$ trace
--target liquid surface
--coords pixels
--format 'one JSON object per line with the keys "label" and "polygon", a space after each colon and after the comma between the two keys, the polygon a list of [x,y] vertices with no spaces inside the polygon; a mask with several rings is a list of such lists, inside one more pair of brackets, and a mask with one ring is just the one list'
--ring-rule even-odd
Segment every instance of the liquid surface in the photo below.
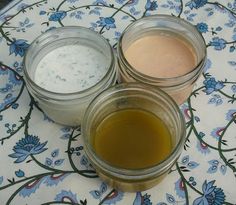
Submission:
{"label": "liquid surface", "polygon": [[171,141],[171,136],[165,124],[156,116],[146,111],[135,109],[125,109],[113,113],[107,116],[100,124],[95,132],[93,145],[96,153],[104,160],[111,165],[122,168],[135,169],[146,168],[157,164],[166,158],[170,154],[172,146]]}
{"label": "liquid surface", "polygon": [[86,89],[94,85],[102,79],[106,73],[108,68],[107,63],[107,58],[101,53],[93,48],[82,45],[67,45],[55,49],[42,58],[37,67],[35,73],[35,83],[44,88],[50,91],[61,93],[69,93],[81,91]]}
{"label": "liquid surface", "polygon": [[193,48],[190,45],[190,44],[180,38],[173,36],[174,34],[165,33],[167,34],[159,33],[155,33],[155,35],[148,35],[140,38],[133,42],[124,52],[125,57],[132,67],[133,67],[138,71],[149,76],[163,78],[174,77],[182,75],[187,73],[194,69],[196,65],[196,55]]}

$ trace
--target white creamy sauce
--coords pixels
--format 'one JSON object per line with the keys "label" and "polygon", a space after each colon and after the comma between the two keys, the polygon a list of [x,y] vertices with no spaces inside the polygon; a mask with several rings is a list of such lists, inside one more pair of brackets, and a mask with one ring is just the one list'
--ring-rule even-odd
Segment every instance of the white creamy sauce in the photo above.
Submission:
{"label": "white creamy sauce", "polygon": [[35,83],[47,90],[54,92],[61,93],[69,93],[81,91],[86,89],[94,85],[102,79],[106,73],[108,69],[107,64],[107,58],[100,52],[91,47],[83,45],[67,45],[55,49],[47,54],[42,58],[37,66],[35,73]]}

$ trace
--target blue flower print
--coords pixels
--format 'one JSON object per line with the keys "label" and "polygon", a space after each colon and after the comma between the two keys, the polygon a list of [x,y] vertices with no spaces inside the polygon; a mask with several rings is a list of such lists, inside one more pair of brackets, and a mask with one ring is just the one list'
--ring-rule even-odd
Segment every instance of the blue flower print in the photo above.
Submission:
{"label": "blue flower print", "polygon": [[[100,10],[102,10],[101,7],[95,7],[94,9],[90,10],[89,14],[92,15],[93,14],[98,16],[102,15],[101,14]],[[93,23],[92,21],[91,24]]]}
{"label": "blue flower print", "polygon": [[90,23],[91,27],[89,27],[89,29],[94,30],[94,32],[97,27],[97,23],[92,22]]}
{"label": "blue flower print", "polygon": [[226,174],[227,168],[228,167],[224,166],[226,165],[217,160],[211,160],[207,162],[211,165],[210,166],[207,171],[207,173],[208,173],[212,174],[217,172],[219,169],[220,171],[224,176]]}
{"label": "blue flower print", "polygon": [[130,7],[137,5],[139,1],[140,0],[129,0],[127,4],[127,6],[132,6]]}
{"label": "blue flower print", "polygon": [[208,104],[215,104],[217,106],[222,104],[223,102],[223,100],[220,95],[216,94],[212,95],[212,98],[209,99]]}
{"label": "blue flower print", "polygon": [[[235,33],[232,37],[232,41],[233,39],[235,42],[236,38],[236,34]],[[235,30],[236,32],[236,29]]]}
{"label": "blue flower print", "polygon": [[[116,202],[121,201],[123,198],[124,193],[120,191],[114,190],[113,190],[106,199],[107,200],[103,201],[103,204],[111,205],[112,204],[116,204]],[[93,190],[89,192],[93,197],[93,198],[98,200],[99,199],[101,201],[103,195],[106,193],[107,189],[107,184],[105,184],[104,182],[100,185],[99,190]]]}
{"label": "blue flower print", "polygon": [[40,178],[38,179],[37,179],[31,183],[26,185],[25,187],[24,185],[24,188],[20,190],[19,195],[24,197],[28,196],[28,197],[33,193],[35,193],[37,189],[39,189],[40,186],[44,179],[45,178]]}
{"label": "blue flower print", "polygon": [[175,190],[177,195],[181,198],[185,198],[184,184],[181,178],[179,178],[175,183]]}
{"label": "blue flower print", "polygon": [[205,143],[198,141],[197,140],[197,145],[196,146],[199,152],[200,152],[205,155],[210,153],[210,149],[209,148]]}
{"label": "blue flower print", "polygon": [[205,23],[201,22],[202,23],[198,23],[196,26],[197,30],[202,33],[206,33],[208,30],[208,25]]}
{"label": "blue flower print", "polygon": [[234,117],[234,121],[236,121],[236,109],[232,109],[228,110],[228,112],[226,114],[226,120],[231,121]]}
{"label": "blue flower print", "polygon": [[175,200],[174,196],[173,196],[170,194],[166,193],[166,199],[169,204],[176,204],[176,200]]}
{"label": "blue flower print", "polygon": [[187,119],[191,119],[189,108],[189,106],[185,103],[181,105],[180,108],[182,112],[183,113],[185,118]]}
{"label": "blue flower print", "polygon": [[13,105],[12,103],[12,108],[15,109],[17,109],[19,105],[18,103],[14,103]]}
{"label": "blue flower print", "polygon": [[120,35],[121,37],[121,32],[115,31],[115,38],[113,38],[117,41],[119,41]]}
{"label": "blue flower print", "polygon": [[189,184],[193,185],[191,186],[196,186],[197,184],[197,183],[194,178],[193,176],[190,176],[188,180]]}
{"label": "blue flower print", "polygon": [[0,65],[0,75],[7,75],[8,73],[8,68],[2,65]]}
{"label": "blue flower print", "polygon": [[193,169],[197,167],[199,164],[198,163],[194,161],[190,161],[189,156],[190,155],[185,155],[187,156],[182,157],[181,162],[182,165],[185,165],[185,168]]}
{"label": "blue flower print", "polygon": [[117,3],[122,4],[122,5],[127,2],[127,3],[126,5],[130,7],[132,7],[138,4],[139,0],[129,0],[128,3],[127,0],[116,0]]}
{"label": "blue flower print", "polygon": [[198,132],[200,133],[198,134],[200,138],[203,138],[205,135],[206,134],[202,132]]}
{"label": "blue flower print", "polygon": [[155,1],[147,0],[145,7],[146,10],[149,11],[153,11],[157,9],[158,8],[157,1]]}
{"label": "blue flower print", "polygon": [[[81,11],[74,11],[76,12],[72,12],[69,16],[71,17],[75,17],[77,19],[82,19],[82,17],[85,13]],[[92,10],[88,13],[91,14],[96,10],[96,9]]]}
{"label": "blue flower print", "polygon": [[[174,197],[174,196],[168,193],[166,193],[166,200],[168,203],[169,204],[176,205],[174,204],[178,204],[178,203]],[[159,202],[159,203],[156,204],[158,205],[167,205],[167,203],[163,202]]]}
{"label": "blue flower print", "polygon": [[20,178],[25,176],[24,170],[23,172],[20,168],[18,171],[15,171],[15,175]]}
{"label": "blue flower print", "polygon": [[20,163],[24,161],[25,159],[31,155],[34,155],[39,154],[45,151],[48,148],[44,148],[47,143],[47,141],[43,143],[40,143],[38,136],[28,135],[27,135],[18,142],[17,142],[13,149],[14,153],[9,155],[9,156],[13,158],[17,158],[15,162],[16,163]]}
{"label": "blue flower print", "polygon": [[56,166],[59,166],[63,164],[64,160],[65,159],[57,159],[59,154],[59,149],[56,149],[52,151],[51,154],[51,158],[47,157],[45,160],[45,165],[53,168]]}
{"label": "blue flower print", "polygon": [[[131,7],[130,10],[129,10],[132,15],[135,16],[139,15],[141,12],[142,11],[138,11],[134,8],[136,7]],[[126,19],[130,17],[126,16],[128,15],[124,16],[123,15],[122,19]]]}
{"label": "blue flower print", "polygon": [[26,9],[29,5],[25,3],[22,3],[17,6],[17,10],[19,11],[23,9]]}
{"label": "blue flower print", "polygon": [[63,133],[63,135],[59,138],[67,140],[71,137],[70,136],[71,128],[69,127],[64,127],[60,129]]}
{"label": "blue flower print", "polygon": [[89,192],[93,197],[93,198],[97,199],[101,199],[102,195],[107,191],[107,184],[103,182],[103,184],[102,182],[99,188],[99,190],[93,190]]}
{"label": "blue flower print", "polygon": [[16,75],[14,72],[10,72],[9,75],[9,82],[15,86],[17,86],[22,85],[23,81],[22,80],[19,76],[20,75]]}
{"label": "blue flower print", "polygon": [[31,23],[29,18],[27,17],[26,16],[25,20],[21,21],[19,21],[19,25],[18,28],[14,29],[18,32],[26,32],[26,29],[30,28],[35,25],[33,24],[35,23]]}
{"label": "blue flower print", "polygon": [[49,167],[52,167],[53,166],[53,162],[52,159],[48,158],[46,158],[45,161],[45,165]]}
{"label": "blue flower print", "polygon": [[231,66],[236,66],[236,61],[228,61],[228,64]]}
{"label": "blue flower print", "polygon": [[59,149],[56,149],[51,152],[51,155],[54,159],[54,157],[58,157],[59,155]]}
{"label": "blue flower print", "polygon": [[147,194],[147,193],[143,195],[142,194],[141,192],[137,192],[136,195],[135,199],[134,200],[133,205],[152,205],[152,202],[150,200],[150,196],[152,196]]}
{"label": "blue flower print", "polygon": [[223,132],[225,128],[223,127],[218,127],[214,128],[211,132],[211,136],[214,138],[218,141],[219,141],[220,136],[222,132]]}
{"label": "blue flower print", "polygon": [[10,55],[14,53],[16,55],[14,56],[20,55],[22,57],[24,56],[27,49],[28,49],[29,45],[27,42],[27,40],[21,39],[15,40],[17,39],[13,39],[13,42],[10,44],[9,49]]}
{"label": "blue flower print", "polygon": [[215,50],[221,50],[225,48],[226,46],[226,42],[223,38],[215,37],[214,37],[210,43],[209,45],[214,47]]}
{"label": "blue flower print", "polygon": [[76,194],[71,192],[71,191],[62,190],[59,194],[57,194],[54,200],[57,202],[71,202],[73,204],[78,204],[77,196]]}
{"label": "blue flower print", "polygon": [[194,200],[193,205],[222,205],[225,200],[225,195],[222,189],[212,185],[216,182],[215,181],[211,181],[207,183],[206,179],[202,186],[203,196],[200,197]]}
{"label": "blue flower print", "polygon": [[6,133],[12,133],[16,130],[13,128],[16,128],[16,124],[15,123],[13,124],[5,123],[4,125],[7,129]]}
{"label": "blue flower print", "polygon": [[212,77],[205,79],[203,83],[205,85],[205,89],[203,91],[208,95],[215,91],[217,91],[223,88],[224,86],[222,82],[214,80],[216,79]]}
{"label": "blue flower print", "polygon": [[236,61],[228,61],[228,64],[231,66],[236,66]]}
{"label": "blue flower print", "polygon": [[81,160],[80,158],[80,163],[81,165],[86,167],[88,169],[93,169],[93,168],[90,162],[85,155],[82,155]]}
{"label": "blue flower print", "polygon": [[207,2],[207,0],[191,0],[191,1],[186,3],[186,7],[187,6],[191,9],[195,8],[196,9],[197,9],[204,6]]}
{"label": "blue flower print", "polygon": [[61,20],[65,18],[67,14],[65,11],[59,11],[52,13],[49,17],[49,21],[57,21]]}
{"label": "blue flower print", "polygon": [[[178,4],[176,4],[172,1],[166,1],[166,3],[160,5],[162,6],[160,7],[171,10],[175,10],[176,13],[180,13],[181,11],[182,6]],[[174,1],[177,2],[176,0]]]}
{"label": "blue flower print", "polygon": [[194,119],[197,123],[200,122],[201,119],[197,116],[194,116]]}
{"label": "blue flower print", "polygon": [[44,176],[44,180],[43,184],[47,184],[45,185],[51,187],[53,186],[57,186],[59,182],[62,182],[66,177],[70,175],[71,174],[67,174],[63,173],[61,174],[50,175],[45,177]]}
{"label": "blue flower print", "polygon": [[3,102],[1,103],[0,104],[0,110],[7,108],[11,105],[11,104],[16,98],[12,93],[8,93],[4,98]]}
{"label": "blue flower print", "polygon": [[96,22],[99,24],[99,27],[104,27],[108,30],[111,28],[116,28],[115,21],[116,20],[112,17],[100,17],[99,16],[100,20]]}
{"label": "blue flower print", "polygon": [[42,9],[39,13],[39,15],[45,15],[47,12],[43,10]]}
{"label": "blue flower print", "polygon": [[231,86],[231,89],[233,93],[236,93],[236,84],[235,84]]}
{"label": "blue flower print", "polygon": [[54,165],[57,166],[59,166],[63,164],[64,160],[65,159],[56,159],[58,160],[54,161]]}
{"label": "blue flower print", "polygon": [[93,5],[103,5],[107,6],[107,2],[104,0],[97,0],[93,2]]}
{"label": "blue flower print", "polygon": [[16,61],[13,63],[13,67],[18,73],[21,72],[22,72],[23,68],[23,63],[22,62],[20,63]]}
{"label": "blue flower print", "polygon": [[0,89],[0,93],[6,93],[11,92],[11,91],[13,87],[13,85],[8,83],[6,84],[5,85],[5,86],[1,88]]}
{"label": "blue flower print", "polygon": [[236,47],[233,45],[231,46],[230,46],[229,50],[231,53],[235,51]]}
{"label": "blue flower print", "polygon": [[114,0],[119,4],[124,4],[126,0]]}
{"label": "blue flower print", "polygon": [[42,119],[48,122],[54,123],[54,121],[50,118],[48,118],[50,117],[45,114],[42,115],[44,115],[43,118],[45,119]]}
{"label": "blue flower print", "polygon": [[67,2],[72,3],[74,3],[79,0],[67,0]]}
{"label": "blue flower print", "polygon": [[123,199],[124,195],[124,193],[120,191],[114,190],[109,196],[103,203],[108,205],[115,204],[119,201],[121,201]]}

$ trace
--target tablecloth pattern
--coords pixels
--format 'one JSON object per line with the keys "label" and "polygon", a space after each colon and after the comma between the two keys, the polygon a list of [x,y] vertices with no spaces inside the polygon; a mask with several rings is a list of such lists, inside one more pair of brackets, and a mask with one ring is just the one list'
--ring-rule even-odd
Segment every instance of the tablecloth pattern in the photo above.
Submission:
{"label": "tablecloth pattern", "polygon": [[[209,1],[203,0],[89,0],[18,0],[12,2],[9,6],[0,12],[0,141],[0,204],[33,205],[65,204],[96,205],[101,204],[132,205],[147,205],[184,204],[205,205],[236,204],[236,87],[236,0]],[[96,31],[106,38],[115,50],[117,45],[117,41],[125,27],[137,19],[154,14],[168,14],[185,19],[194,25],[202,34],[206,41],[208,57],[204,72],[198,81],[189,99],[180,107],[186,119],[187,134],[184,149],[179,159],[166,178],[159,184],[150,190],[134,193],[126,193],[113,189],[100,180],[85,155],[80,133],[80,126],[75,128],[58,125],[48,118],[29,94],[26,89],[22,70],[22,63],[23,57],[30,43],[40,34],[57,27],[72,25],[84,26]]]}

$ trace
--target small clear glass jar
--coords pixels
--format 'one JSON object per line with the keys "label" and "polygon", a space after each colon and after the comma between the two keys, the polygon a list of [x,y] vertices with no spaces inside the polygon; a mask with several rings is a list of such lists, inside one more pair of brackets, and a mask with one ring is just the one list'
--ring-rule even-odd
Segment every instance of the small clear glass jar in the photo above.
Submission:
{"label": "small clear glass jar", "polygon": [[[206,47],[204,39],[202,36],[194,26],[186,21],[177,17],[166,15],[154,15],[152,16],[144,17],[130,24],[125,30],[122,34],[119,40],[117,49],[120,78],[120,82],[139,82],[147,84],[156,86],[160,88],[169,94],[178,104],[182,104],[186,100],[190,94],[196,81],[201,73],[204,67],[206,59]],[[179,37],[183,40],[187,42],[194,50],[196,57],[196,66],[186,73],[175,77],[155,77],[143,74],[133,67],[131,65],[128,61],[125,55],[125,50],[133,43],[137,40],[145,36],[150,35],[154,35],[155,32],[170,33],[174,36]],[[156,56],[157,59],[160,56]]]}
{"label": "small clear glass jar", "polygon": [[[116,58],[110,45],[104,37],[89,29],[76,26],[69,26],[51,30],[43,34],[34,40],[27,51],[24,60],[24,75],[27,88],[44,112],[53,120],[58,123],[71,126],[75,126],[80,124],[87,106],[98,93],[116,83],[117,78],[116,63]],[[76,45],[78,44],[91,48],[105,56],[106,62],[105,61],[106,72],[102,78],[94,85],[83,90],[76,92],[63,93],[51,91],[42,87],[35,83],[35,73],[40,60],[50,52],[65,45]]]}
{"label": "small clear glass jar", "polygon": [[[154,186],[162,180],[177,160],[182,150],[185,140],[186,131],[185,128],[185,122],[182,114],[178,106],[171,97],[161,90],[152,86],[146,85],[139,83],[124,83],[109,88],[98,95],[91,103],[86,111],[82,124],[82,133],[85,151],[89,159],[100,177],[110,185],[123,191],[140,191],[148,189]],[[160,118],[168,128],[170,133],[172,146],[170,154],[161,162],[151,167],[138,169],[124,169],[113,166],[102,159],[96,152],[93,146],[94,134],[102,121],[104,119],[110,114],[120,110],[129,109],[131,108],[140,109],[151,113]],[[134,147],[130,147],[131,151]]]}

